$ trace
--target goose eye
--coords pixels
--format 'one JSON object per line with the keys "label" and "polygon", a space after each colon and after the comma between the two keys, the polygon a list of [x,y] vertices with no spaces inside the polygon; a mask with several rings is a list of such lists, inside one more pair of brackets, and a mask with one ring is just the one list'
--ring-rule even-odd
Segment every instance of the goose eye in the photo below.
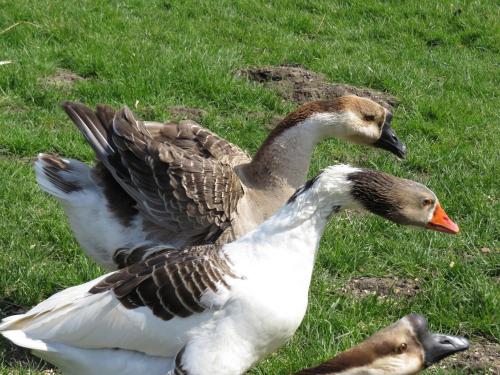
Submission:
{"label": "goose eye", "polygon": [[375,120],[375,116],[373,115],[364,115],[364,117],[363,117],[365,121],[369,121],[370,122]]}
{"label": "goose eye", "polygon": [[403,344],[400,344],[397,350],[398,353],[400,354],[406,351],[407,349],[407,344],[405,343],[401,343]]}
{"label": "goose eye", "polygon": [[424,200],[423,198],[422,205],[425,207],[427,207],[433,204],[433,200],[429,198],[425,198]]}

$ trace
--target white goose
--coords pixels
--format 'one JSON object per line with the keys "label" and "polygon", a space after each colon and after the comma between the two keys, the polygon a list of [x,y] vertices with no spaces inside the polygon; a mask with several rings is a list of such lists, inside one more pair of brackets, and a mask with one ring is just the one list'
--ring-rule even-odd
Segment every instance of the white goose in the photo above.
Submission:
{"label": "white goose", "polygon": [[8,317],[0,325],[0,333],[17,345],[32,349],[35,354],[56,365],[69,374],[166,374],[208,374],[229,375],[242,374],[256,362],[285,343],[298,327],[306,311],[309,286],[320,238],[328,219],[342,208],[363,208],[397,223],[456,233],[459,229],[445,214],[433,192],[420,184],[381,173],[341,165],[328,168],[295,192],[284,207],[253,231],[230,244],[197,246],[176,251],[158,245],[153,256],[146,260],[81,285],[61,291],[24,314]]}
{"label": "white goose", "polygon": [[247,233],[276,212],[306,179],[311,155],[316,144],[325,138],[336,137],[347,141],[386,149],[401,157],[405,154],[405,147],[396,137],[390,126],[392,114],[381,106],[371,100],[354,96],[346,96],[330,101],[318,101],[305,104],[287,116],[270,134],[253,159],[239,148],[193,122],[165,125],[157,123],[136,121],[132,113],[126,108],[116,113],[108,106],[98,106],[95,112],[82,104],[64,103],[63,107],[91,145],[102,164],[92,168],[76,160],[60,158],[52,155],[40,154],[35,166],[39,186],[61,202],[77,239],[85,251],[100,264],[111,270],[130,263],[124,250],[119,257],[113,252],[118,248],[129,248],[145,241],[167,243],[174,248],[207,243],[226,243]]}
{"label": "white goose", "polygon": [[429,331],[426,318],[416,314],[409,314],[395,323],[376,333],[358,345],[315,367],[296,372],[295,375],[413,375],[449,356],[469,348],[469,343],[465,338],[461,337],[433,333]]}

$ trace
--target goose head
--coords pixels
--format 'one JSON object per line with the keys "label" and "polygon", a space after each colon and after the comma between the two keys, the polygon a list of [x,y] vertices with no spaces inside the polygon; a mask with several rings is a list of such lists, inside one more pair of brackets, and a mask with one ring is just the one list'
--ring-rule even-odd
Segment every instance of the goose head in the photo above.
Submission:
{"label": "goose head", "polygon": [[314,368],[298,372],[297,374],[347,374],[356,375],[361,374],[368,375],[372,374],[383,375],[412,375],[417,373],[446,357],[469,348],[469,343],[465,338],[461,337],[440,334],[429,331],[426,318],[417,314],[410,314],[390,326],[379,331],[357,346]]}
{"label": "goose head", "polygon": [[310,207],[323,207],[326,213],[348,208],[362,208],[398,224],[429,229],[437,231],[455,234],[459,232],[459,227],[447,215],[433,192],[423,185],[415,181],[399,178],[379,171],[355,168],[347,165],[335,165],[327,168],[296,191],[289,200],[290,203],[295,200],[306,191],[311,190],[311,194],[306,195],[310,198],[305,198]]}
{"label": "goose head", "polygon": [[459,227],[450,219],[441,206],[435,194],[430,189],[419,183],[411,180],[398,178],[394,176],[377,171],[369,170],[362,170],[349,174],[348,179],[352,181],[351,194],[362,207],[376,214],[399,224],[425,228],[438,231],[455,234],[459,232]]}
{"label": "goose head", "polygon": [[406,146],[400,141],[391,127],[392,113],[381,105],[369,99],[352,95],[348,95],[328,100],[319,100],[304,104],[291,113],[275,128],[274,133],[278,134],[284,130],[296,125],[301,126],[308,124],[310,131],[314,133],[316,138],[322,139],[333,137],[345,140],[352,143],[367,145],[386,150],[401,158],[406,155]]}

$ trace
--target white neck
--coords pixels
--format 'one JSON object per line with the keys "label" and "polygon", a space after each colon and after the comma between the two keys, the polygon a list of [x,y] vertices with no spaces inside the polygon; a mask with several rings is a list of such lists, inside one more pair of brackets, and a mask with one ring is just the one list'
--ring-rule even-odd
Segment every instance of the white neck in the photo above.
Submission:
{"label": "white neck", "polygon": [[[246,248],[250,255],[268,262],[270,258],[278,258],[281,262],[285,259],[290,259],[296,255],[304,261],[309,263],[311,271],[322,234],[325,226],[331,214],[344,207],[352,207],[357,205],[350,194],[351,182],[346,178],[348,174],[358,170],[343,164],[325,169],[310,188],[295,196],[291,202],[287,203],[275,214],[263,223],[256,229],[231,244],[225,246],[229,254],[232,247]],[[242,251],[237,249],[232,253]]]}
{"label": "white neck", "polygon": [[264,146],[258,151],[252,162],[242,167],[243,174],[249,185],[259,186],[263,184],[269,186],[288,186],[295,189],[304,183],[308,172],[312,154],[317,143],[326,138],[331,137],[344,138],[344,125],[347,120],[347,114],[325,113],[318,113],[297,124],[288,128],[274,138],[269,143],[265,142]]}

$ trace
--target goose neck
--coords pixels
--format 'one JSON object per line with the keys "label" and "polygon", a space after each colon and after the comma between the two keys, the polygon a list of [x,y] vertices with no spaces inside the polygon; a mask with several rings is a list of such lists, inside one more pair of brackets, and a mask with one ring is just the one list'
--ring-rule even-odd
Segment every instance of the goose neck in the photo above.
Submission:
{"label": "goose neck", "polygon": [[326,191],[321,183],[315,183],[317,178],[312,180],[298,190],[280,210],[257,228],[234,243],[244,243],[251,244],[251,251],[257,252],[261,251],[268,254],[283,252],[290,256],[295,252],[304,254],[310,259],[314,259],[323,231],[331,215],[337,212],[343,207],[349,204],[353,199],[350,195],[348,183],[343,178],[339,179],[339,183],[334,186],[331,183]]}
{"label": "goose neck", "polygon": [[327,119],[320,116],[313,116],[289,127],[286,123],[280,124],[268,137],[256,154],[251,163],[243,166],[242,171],[249,185],[259,188],[271,188],[285,186],[296,188],[303,184],[307,176],[310,164],[310,160],[316,144],[329,135],[324,128],[336,129],[336,126],[327,126]]}

